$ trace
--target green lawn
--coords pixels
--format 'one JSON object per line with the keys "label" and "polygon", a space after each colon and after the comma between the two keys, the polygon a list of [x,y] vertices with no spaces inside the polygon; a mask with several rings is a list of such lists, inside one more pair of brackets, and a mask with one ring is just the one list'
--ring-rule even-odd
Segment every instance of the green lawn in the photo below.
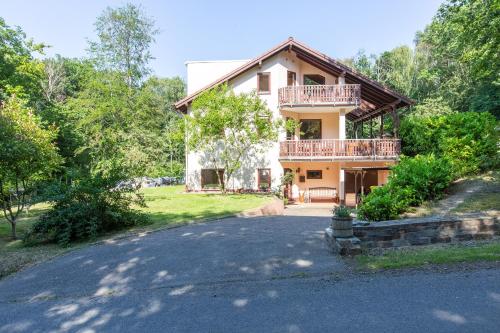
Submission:
{"label": "green lawn", "polygon": [[393,269],[422,266],[430,264],[441,264],[480,261],[500,261],[500,242],[498,242],[486,243],[474,246],[454,245],[449,245],[445,247],[435,248],[414,248],[416,249],[389,251],[382,255],[362,255],[355,257],[358,263],[361,268],[374,270],[383,269]]}
{"label": "green lawn", "polygon": [[163,227],[161,226],[183,223],[188,221],[226,216],[235,214],[245,210],[258,207],[271,200],[271,196],[267,195],[253,194],[229,194],[225,195],[215,194],[207,194],[183,193],[185,187],[181,186],[172,186],[170,187],[149,188],[143,189],[148,208],[142,209],[148,213],[153,223],[149,228]]}
{"label": "green lawn", "polygon": [[[151,230],[197,220],[201,220],[232,215],[248,209],[259,207],[271,201],[272,197],[268,195],[244,194],[230,194],[226,195],[214,194],[189,194],[183,193],[184,186],[174,186],[170,187],[148,188],[143,190],[148,207],[140,208],[150,216],[152,223],[146,226],[141,227],[141,230]],[[46,260],[73,248],[62,248],[56,245],[25,246],[21,240],[12,241],[11,236],[10,226],[2,216],[0,222],[0,278],[29,265]],[[30,209],[30,213],[23,213],[17,224],[18,237],[21,238],[38,217],[41,214],[49,208],[47,204],[38,204]],[[73,246],[84,246],[89,243],[82,243]]]}

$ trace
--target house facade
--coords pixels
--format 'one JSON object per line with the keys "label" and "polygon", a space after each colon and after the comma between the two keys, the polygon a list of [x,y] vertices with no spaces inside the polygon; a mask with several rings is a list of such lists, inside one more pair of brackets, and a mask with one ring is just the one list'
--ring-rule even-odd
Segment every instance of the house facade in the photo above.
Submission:
{"label": "house facade", "polygon": [[[205,90],[226,82],[236,93],[256,91],[260,98],[265,102],[276,118],[297,120],[301,125],[293,134],[283,129],[278,141],[266,148],[264,152],[249,151],[243,158],[242,168],[232,178],[228,185],[230,190],[260,190],[280,187],[284,173],[293,173],[293,180],[289,187],[288,195],[293,199],[304,201],[326,200],[345,202],[353,205],[361,193],[369,191],[370,186],[385,184],[390,166],[397,162],[400,151],[400,142],[397,131],[399,122],[397,109],[411,105],[411,100],[358,73],[339,62],[290,38],[253,60],[225,61],[187,62],[187,75],[188,96],[176,103],[176,108],[189,116],[192,101]],[[225,171],[210,169],[203,151],[186,151],[186,189],[192,191],[210,190],[217,182],[217,174]],[[393,131],[387,135],[383,120],[388,113],[391,117]]]}

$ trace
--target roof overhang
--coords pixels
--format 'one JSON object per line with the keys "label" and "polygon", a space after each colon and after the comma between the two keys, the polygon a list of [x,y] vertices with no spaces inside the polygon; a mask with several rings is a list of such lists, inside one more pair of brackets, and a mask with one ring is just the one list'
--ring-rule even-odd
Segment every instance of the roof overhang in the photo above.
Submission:
{"label": "roof overhang", "polygon": [[361,84],[361,98],[363,102],[360,107],[347,114],[348,119],[355,122],[368,120],[398,108],[405,107],[414,104],[412,100],[357,72],[351,68],[334,59],[307,46],[291,38],[290,38],[258,57],[250,61],[206,86],[178,101],[175,105],[176,109],[182,112],[186,112],[189,104],[200,94],[206,90],[227,82],[241,74],[257,66],[261,65],[263,61],[283,51],[295,52],[298,58],[328,73],[338,76],[344,76],[346,84]]}

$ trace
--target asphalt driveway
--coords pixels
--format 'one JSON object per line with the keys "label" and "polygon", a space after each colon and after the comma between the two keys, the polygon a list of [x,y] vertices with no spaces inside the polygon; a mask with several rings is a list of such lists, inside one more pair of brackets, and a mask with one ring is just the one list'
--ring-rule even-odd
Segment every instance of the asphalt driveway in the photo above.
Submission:
{"label": "asphalt driveway", "polygon": [[325,217],[283,217],[234,218],[183,227],[111,242],[75,251],[52,261],[26,270],[0,282],[0,332],[270,332],[363,331],[378,332],[402,331],[415,332],[426,331],[496,332],[500,326],[500,268],[465,273],[396,275],[352,275],[342,260],[331,255],[324,244],[323,231],[330,221]]}

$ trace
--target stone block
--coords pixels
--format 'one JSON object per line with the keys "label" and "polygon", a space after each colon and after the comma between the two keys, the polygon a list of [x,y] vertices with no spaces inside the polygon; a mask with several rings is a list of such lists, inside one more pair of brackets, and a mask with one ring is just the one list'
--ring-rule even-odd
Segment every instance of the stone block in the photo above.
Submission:
{"label": "stone block", "polygon": [[327,228],[325,231],[325,237],[327,244],[331,250],[335,253],[342,255],[355,255],[361,253],[361,241],[356,237],[348,237],[346,238],[334,237],[332,228]]}

